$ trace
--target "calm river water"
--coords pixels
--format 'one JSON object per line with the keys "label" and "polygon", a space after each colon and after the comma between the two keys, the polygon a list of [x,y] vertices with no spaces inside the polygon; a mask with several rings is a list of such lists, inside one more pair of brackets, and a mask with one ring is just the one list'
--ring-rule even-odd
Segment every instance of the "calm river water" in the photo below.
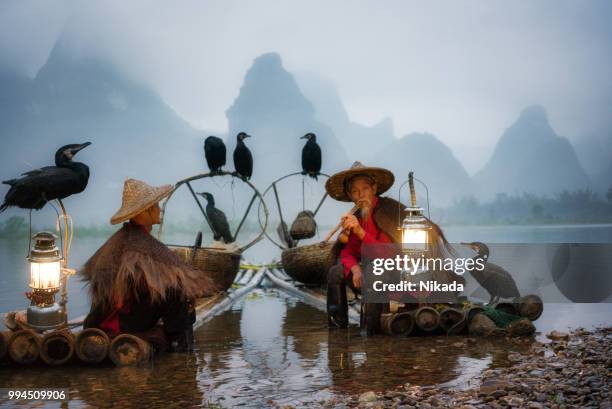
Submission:
{"label": "calm river water", "polygon": [[[254,291],[230,310],[214,318],[196,332],[196,354],[169,354],[162,356],[147,368],[84,367],[80,366],[19,368],[0,366],[0,387],[54,387],[70,389],[70,402],[62,407],[147,407],[152,408],[205,406],[209,405],[256,407],[322,401],[338,394],[380,390],[404,383],[465,387],[484,369],[506,365],[508,351],[520,351],[528,347],[528,341],[509,343],[504,340],[478,340],[477,345],[457,344],[463,338],[433,337],[393,338],[384,336],[362,337],[356,327],[341,331],[328,331],[324,313],[270,287]],[[563,242],[612,243],[612,225],[585,226],[445,227],[450,242],[471,241],[514,243],[539,242]],[[27,290],[26,242],[0,240],[0,312],[27,307],[23,292]],[[544,313],[536,323],[540,338],[549,330],[612,325],[612,304],[565,304],[545,304]],[[87,292],[76,278],[70,281],[69,304],[71,318],[81,315],[88,311]],[[72,251],[71,265],[79,266],[103,243],[104,239],[76,239]],[[280,256],[279,250],[265,240],[247,251],[244,258],[253,262],[267,262]],[[163,241],[190,245],[191,237],[172,237]],[[59,407],[56,403],[34,407]],[[0,400],[0,406],[10,405]]]}

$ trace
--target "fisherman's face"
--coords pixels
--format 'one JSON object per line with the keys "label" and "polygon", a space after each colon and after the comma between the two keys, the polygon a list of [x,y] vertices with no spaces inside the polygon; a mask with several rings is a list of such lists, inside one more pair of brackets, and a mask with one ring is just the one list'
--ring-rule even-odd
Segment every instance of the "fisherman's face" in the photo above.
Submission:
{"label": "fisherman's face", "polygon": [[357,177],[351,181],[349,188],[349,194],[353,202],[360,208],[370,208],[373,200],[376,193],[376,184],[372,182],[369,178],[363,177]]}
{"label": "fisherman's face", "polygon": [[148,211],[152,225],[161,223],[161,210],[158,203],[157,203],[147,210]]}

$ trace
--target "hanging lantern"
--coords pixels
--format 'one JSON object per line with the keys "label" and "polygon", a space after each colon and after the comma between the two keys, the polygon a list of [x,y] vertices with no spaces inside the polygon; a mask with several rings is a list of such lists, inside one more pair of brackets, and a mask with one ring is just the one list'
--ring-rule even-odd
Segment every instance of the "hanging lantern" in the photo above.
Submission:
{"label": "hanging lantern", "polygon": [[61,256],[60,251],[56,245],[56,236],[48,232],[39,232],[32,237],[35,243],[28,257],[30,265],[30,280],[29,287],[33,290],[29,297],[31,304],[27,311],[27,323],[35,329],[43,330],[55,328],[64,322],[64,315],[63,310],[55,301],[55,295],[59,290],[62,284]]}
{"label": "hanging lantern", "polygon": [[429,232],[431,228],[430,224],[423,214],[423,209],[416,206],[416,196],[413,179],[413,172],[410,172],[408,181],[411,195],[411,206],[406,208],[404,211],[406,214],[401,226],[402,234],[402,250],[407,253],[413,256],[419,256],[426,253],[429,249],[428,247],[429,239]]}
{"label": "hanging lantern", "polygon": [[424,209],[416,207],[409,207],[404,211],[407,213],[402,223],[402,248],[405,252],[412,253],[416,255],[427,252],[429,239],[429,230],[430,228],[425,218],[422,213]]}

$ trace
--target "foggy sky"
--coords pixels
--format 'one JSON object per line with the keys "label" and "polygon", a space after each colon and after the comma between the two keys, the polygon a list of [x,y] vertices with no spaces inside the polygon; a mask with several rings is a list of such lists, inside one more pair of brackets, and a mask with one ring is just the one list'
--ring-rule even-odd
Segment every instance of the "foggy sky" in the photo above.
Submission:
{"label": "foggy sky", "polygon": [[238,94],[245,72],[257,56],[265,52],[279,52],[288,71],[312,71],[334,82],[352,120],[370,126],[389,116],[394,122],[396,138],[415,131],[429,131],[450,146],[471,174],[487,161],[497,140],[525,106],[536,103],[545,106],[555,132],[574,140],[593,134],[601,135],[612,126],[612,3],[604,1],[477,1],[419,2],[397,1],[213,1],[155,2],[144,1],[83,2],[3,1],[0,5],[0,65],[34,76],[60,34],[80,52],[107,58],[129,76],[152,86],[180,115],[200,129],[226,131],[225,111]]}

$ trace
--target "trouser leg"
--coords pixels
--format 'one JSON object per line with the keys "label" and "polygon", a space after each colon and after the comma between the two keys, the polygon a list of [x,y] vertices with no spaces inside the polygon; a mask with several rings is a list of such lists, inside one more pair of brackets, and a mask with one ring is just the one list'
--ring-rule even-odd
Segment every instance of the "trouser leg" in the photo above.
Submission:
{"label": "trouser leg", "polygon": [[195,314],[191,302],[185,298],[179,291],[172,291],[167,294],[162,317],[164,324],[164,330],[168,338],[171,350],[176,351],[185,351],[190,350],[193,344],[193,323],[195,320]]}
{"label": "trouser leg", "polygon": [[330,268],[327,278],[327,300],[328,326],[333,327],[346,328],[348,325],[348,307],[346,291],[346,284],[344,276],[344,269],[341,263]]}

